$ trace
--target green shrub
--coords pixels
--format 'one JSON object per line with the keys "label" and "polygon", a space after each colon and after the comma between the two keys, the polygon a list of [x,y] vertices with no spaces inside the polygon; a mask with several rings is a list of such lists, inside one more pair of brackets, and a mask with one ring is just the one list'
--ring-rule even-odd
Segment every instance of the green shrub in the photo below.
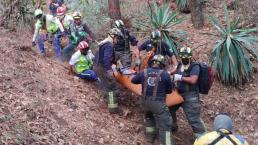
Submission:
{"label": "green shrub", "polygon": [[215,17],[209,15],[209,20],[220,33],[220,40],[217,41],[215,46],[211,52],[210,61],[213,67],[215,75],[219,78],[221,82],[232,85],[241,84],[247,80],[252,73],[252,63],[250,60],[250,55],[251,55],[258,59],[258,55],[256,49],[258,45],[258,37],[250,35],[251,32],[256,32],[257,30],[256,28],[250,29],[238,29],[239,19],[238,17],[231,26],[230,20],[226,6],[224,6],[225,19],[226,23],[226,27],[223,27]]}

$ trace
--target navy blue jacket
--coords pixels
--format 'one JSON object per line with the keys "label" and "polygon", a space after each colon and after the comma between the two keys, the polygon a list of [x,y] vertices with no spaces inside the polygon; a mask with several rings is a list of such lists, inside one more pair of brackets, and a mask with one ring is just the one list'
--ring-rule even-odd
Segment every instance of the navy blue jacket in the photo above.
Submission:
{"label": "navy blue jacket", "polygon": [[151,50],[154,47],[155,47],[155,55],[160,54],[164,56],[166,56],[166,55],[170,57],[171,57],[175,54],[169,49],[169,45],[164,41],[161,41],[161,44],[157,46],[154,46],[152,43],[150,39],[147,40],[141,44],[140,48],[139,46],[139,51],[141,51],[146,50],[147,52]]}
{"label": "navy blue jacket", "polygon": [[113,47],[111,42],[107,42],[105,43],[98,48],[100,49],[96,52],[95,57],[95,62],[97,65],[101,65],[106,71],[109,70],[111,70],[111,67],[113,63],[114,58]]}
{"label": "navy blue jacket", "polygon": [[124,36],[125,37],[118,36],[118,40],[116,44],[114,44],[114,50],[117,51],[123,51],[130,50],[130,42],[132,46],[136,46],[138,42],[138,41],[135,36],[130,33],[127,29],[122,29],[124,30],[121,30]]}
{"label": "navy blue jacket", "polygon": [[[135,84],[142,84],[142,94],[144,90],[144,89],[146,86],[144,86],[145,79],[147,79],[147,86],[146,96],[153,96],[153,94],[155,83],[153,83],[156,79],[160,69],[158,68],[154,68],[148,68],[147,71],[147,78],[144,77],[144,71],[142,71],[132,78],[131,82]],[[173,85],[170,76],[167,71],[163,70],[163,71],[161,74],[159,82],[158,81],[157,95],[156,97],[161,99],[165,99],[166,95],[171,93],[173,88],[172,89]]]}

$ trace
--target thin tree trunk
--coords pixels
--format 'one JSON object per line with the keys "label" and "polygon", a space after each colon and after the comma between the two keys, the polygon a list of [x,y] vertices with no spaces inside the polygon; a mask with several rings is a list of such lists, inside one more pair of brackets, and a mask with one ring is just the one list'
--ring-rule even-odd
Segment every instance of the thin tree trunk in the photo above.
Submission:
{"label": "thin tree trunk", "polygon": [[110,18],[114,20],[121,19],[121,15],[120,6],[119,0],[108,0],[109,10],[109,14]]}
{"label": "thin tree trunk", "polygon": [[203,27],[204,23],[203,15],[202,10],[202,5],[201,0],[190,0],[190,6],[191,14],[191,18],[194,28],[199,29],[201,29]]}

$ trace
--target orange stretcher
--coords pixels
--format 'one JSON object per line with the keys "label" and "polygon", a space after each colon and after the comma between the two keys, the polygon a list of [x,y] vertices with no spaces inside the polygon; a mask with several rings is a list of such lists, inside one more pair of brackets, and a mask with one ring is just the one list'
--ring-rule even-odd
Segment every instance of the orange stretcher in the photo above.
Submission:
{"label": "orange stretcher", "polygon": [[[135,84],[131,83],[131,78],[132,80],[133,75],[123,75],[119,72],[118,71],[114,71],[114,75],[117,81],[118,82],[123,86],[135,93],[137,95],[141,95],[142,87],[143,86],[139,84]],[[171,92],[173,93],[167,95],[166,98],[166,102],[167,106],[173,106],[182,103],[184,101],[182,97],[178,92],[175,88],[175,90]],[[152,52],[147,54],[148,55],[144,58],[143,62],[140,67],[140,70],[147,68],[149,60],[154,55],[154,51],[152,48]]]}

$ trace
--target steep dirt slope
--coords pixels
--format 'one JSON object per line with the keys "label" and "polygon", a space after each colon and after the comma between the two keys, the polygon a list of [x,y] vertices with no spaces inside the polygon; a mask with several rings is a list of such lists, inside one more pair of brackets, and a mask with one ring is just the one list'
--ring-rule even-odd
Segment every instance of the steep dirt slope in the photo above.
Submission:
{"label": "steep dirt slope", "polygon": [[106,110],[101,101],[100,96],[98,91],[92,83],[79,80],[74,80],[72,76],[67,76],[67,70],[64,66],[67,64],[62,64],[55,61],[51,52],[49,52],[51,58],[40,58],[30,47],[30,39],[25,33],[20,33],[10,32],[1,28],[0,33],[1,38],[0,61],[1,66],[0,75],[0,131],[0,143],[13,144],[35,144],[39,143],[44,144],[85,144],[89,145],[102,144],[136,144],[137,141],[141,141],[143,133],[139,130],[141,120],[139,117],[139,111],[132,109],[133,105],[124,107],[124,115],[120,116],[116,115],[110,115]]}

